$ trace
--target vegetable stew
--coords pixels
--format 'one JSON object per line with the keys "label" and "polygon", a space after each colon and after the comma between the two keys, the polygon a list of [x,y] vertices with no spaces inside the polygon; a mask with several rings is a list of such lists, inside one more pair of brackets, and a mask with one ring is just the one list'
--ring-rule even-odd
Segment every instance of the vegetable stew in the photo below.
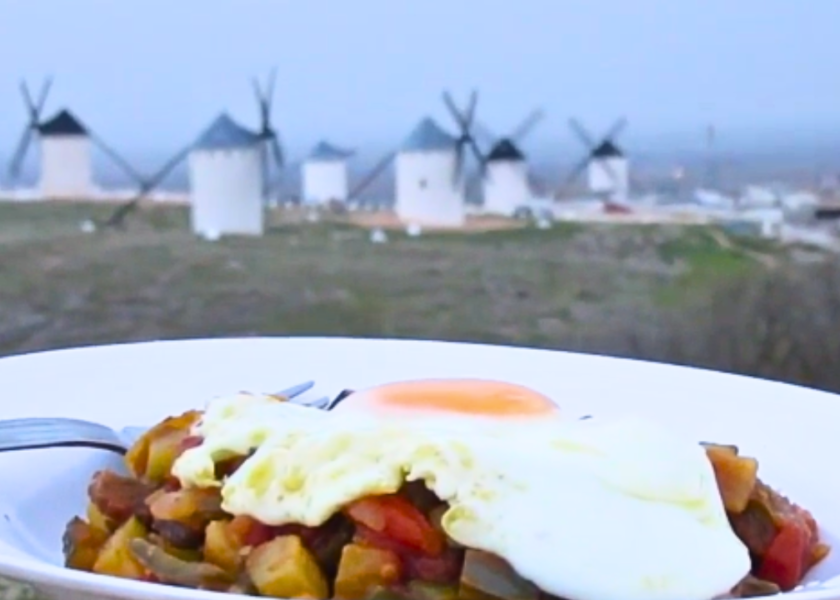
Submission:
{"label": "vegetable stew", "polygon": [[[69,521],[63,538],[66,567],[84,571],[163,584],[268,597],[355,600],[538,600],[552,597],[521,577],[500,557],[456,544],[440,527],[440,516],[447,507],[419,482],[407,483],[398,493],[364,498],[351,503],[319,527],[296,525],[269,526],[248,516],[224,513],[219,488],[183,489],[170,472],[175,459],[186,449],[202,443],[190,431],[202,413],[193,411],[167,419],[147,432],[126,454],[128,477],[111,471],[96,472],[90,485],[87,515]],[[754,459],[740,455],[736,446],[704,444],[733,530],[750,550],[753,572],[731,591],[732,598],[766,595],[791,590],[801,582],[807,571],[829,552],[821,541],[812,515],[766,485],[758,477],[758,464]],[[215,464],[220,477],[232,474],[246,457],[234,457]]]}

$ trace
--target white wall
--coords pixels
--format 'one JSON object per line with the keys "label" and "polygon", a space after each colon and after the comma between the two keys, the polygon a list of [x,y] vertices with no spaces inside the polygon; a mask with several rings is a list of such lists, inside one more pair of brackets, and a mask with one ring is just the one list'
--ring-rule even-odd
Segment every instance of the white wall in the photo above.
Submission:
{"label": "white wall", "polygon": [[451,150],[440,151],[404,152],[397,155],[396,162],[396,199],[395,210],[398,217],[402,222],[434,226],[462,226],[465,220],[465,205],[462,185],[453,186],[453,177],[455,169],[455,152]]}
{"label": "white wall", "polygon": [[343,202],[347,200],[348,192],[348,171],[346,162],[342,160],[334,160],[330,161],[306,161],[302,167],[302,199],[305,204],[323,204],[333,200],[337,200]]}
{"label": "white wall", "polygon": [[195,151],[189,156],[189,172],[191,195],[191,219],[193,232],[199,235],[262,235],[264,231],[264,210],[262,194],[262,180],[259,147],[229,150]]}
{"label": "white wall", "polygon": [[40,151],[41,157],[39,189],[44,198],[69,199],[88,198],[93,192],[93,174],[90,139],[85,136],[75,135],[45,136],[40,139]]}
{"label": "white wall", "polygon": [[487,164],[487,176],[484,180],[483,187],[483,204],[485,213],[507,216],[513,216],[517,208],[527,204],[530,200],[532,195],[528,179],[527,165],[524,161],[512,160],[492,161]]}
{"label": "white wall", "polygon": [[[626,157],[612,157],[610,158],[597,158],[590,161],[588,168],[588,183],[590,191],[598,193],[611,193],[620,198],[626,198],[629,187],[629,162]],[[610,177],[611,172],[615,177]]]}

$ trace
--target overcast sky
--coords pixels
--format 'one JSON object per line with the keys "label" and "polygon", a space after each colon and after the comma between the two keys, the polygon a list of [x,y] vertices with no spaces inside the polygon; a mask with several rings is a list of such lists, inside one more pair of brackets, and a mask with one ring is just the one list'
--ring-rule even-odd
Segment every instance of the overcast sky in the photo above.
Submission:
{"label": "overcast sky", "polygon": [[300,152],[324,135],[339,144],[380,146],[398,143],[421,116],[429,112],[451,126],[439,99],[443,87],[463,97],[472,85],[481,88],[480,118],[499,133],[509,130],[534,106],[544,106],[548,116],[533,138],[575,145],[565,121],[575,114],[598,133],[623,113],[631,120],[627,136],[650,139],[677,133],[696,135],[700,141],[706,124],[714,121],[722,131],[798,131],[807,137],[825,126],[840,127],[840,44],[837,40],[840,0],[0,0],[0,154],[6,154],[24,119],[17,83],[22,76],[35,85],[48,73],[56,77],[47,112],[67,104],[112,144],[134,153],[174,149],[192,138],[223,108],[251,126],[256,122],[256,108],[248,80],[277,64],[276,122],[293,151]]}

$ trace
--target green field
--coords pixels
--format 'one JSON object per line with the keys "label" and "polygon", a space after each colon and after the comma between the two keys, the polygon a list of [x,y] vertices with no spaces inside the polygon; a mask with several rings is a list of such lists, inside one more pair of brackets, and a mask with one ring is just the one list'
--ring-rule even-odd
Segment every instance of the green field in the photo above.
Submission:
{"label": "green field", "polygon": [[629,327],[654,328],[663,312],[699,301],[720,280],[742,277],[769,267],[755,255],[783,263],[785,254],[771,245],[746,245],[705,227],[561,224],[550,230],[525,229],[499,232],[435,234],[412,238],[397,234],[386,245],[372,245],[365,230],[337,222],[288,224],[280,212],[271,215],[271,232],[262,239],[228,239],[213,243],[195,239],[188,231],[185,208],[149,207],[132,216],[127,230],[82,234],[78,224],[87,217],[105,217],[109,207],[61,204],[0,204],[0,353],[7,354],[57,347],[135,340],[206,336],[307,334],[433,338],[612,351]]}

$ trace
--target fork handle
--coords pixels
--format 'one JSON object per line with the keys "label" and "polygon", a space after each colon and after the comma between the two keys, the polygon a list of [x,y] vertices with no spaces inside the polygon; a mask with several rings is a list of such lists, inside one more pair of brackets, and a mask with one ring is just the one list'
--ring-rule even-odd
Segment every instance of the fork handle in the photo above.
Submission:
{"label": "fork handle", "polygon": [[48,418],[25,418],[21,419],[0,420],[0,452],[63,447],[84,447],[108,450],[124,454],[127,449],[116,433],[106,426],[81,420]]}

